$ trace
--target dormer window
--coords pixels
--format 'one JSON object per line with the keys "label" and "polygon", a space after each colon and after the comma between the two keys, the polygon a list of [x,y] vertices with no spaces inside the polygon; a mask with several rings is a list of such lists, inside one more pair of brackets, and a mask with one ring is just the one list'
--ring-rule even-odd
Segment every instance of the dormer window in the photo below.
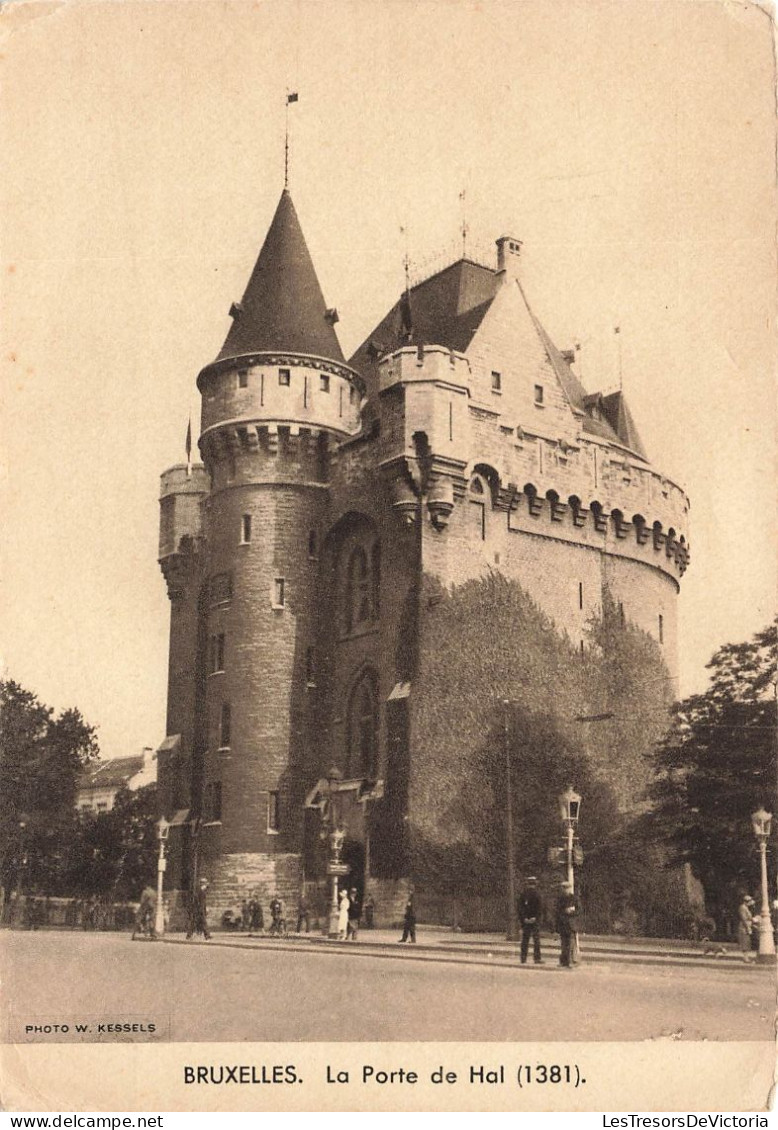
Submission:
{"label": "dormer window", "polygon": [[544,386],[537,383],[534,387],[534,402],[536,406],[544,406]]}
{"label": "dormer window", "polygon": [[291,382],[291,370],[287,368],[279,368],[278,374],[279,380],[279,385],[283,387],[289,387]]}

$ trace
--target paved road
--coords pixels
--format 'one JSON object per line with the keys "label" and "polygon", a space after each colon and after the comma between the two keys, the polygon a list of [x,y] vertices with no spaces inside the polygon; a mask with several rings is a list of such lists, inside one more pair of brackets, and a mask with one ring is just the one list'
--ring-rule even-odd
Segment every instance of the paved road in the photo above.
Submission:
{"label": "paved road", "polygon": [[0,935],[0,974],[2,981],[0,1031],[3,1041],[16,1038],[25,1023],[152,1022],[164,1027],[173,1041],[427,1041],[432,1040],[511,1041],[687,1039],[694,1040],[772,1040],[776,982],[770,969],[637,968],[607,963],[566,972],[557,966],[497,968],[420,961],[404,950],[396,958],[352,957],[341,949],[320,953],[238,949],[197,944],[132,943],[125,934],[3,931]]}

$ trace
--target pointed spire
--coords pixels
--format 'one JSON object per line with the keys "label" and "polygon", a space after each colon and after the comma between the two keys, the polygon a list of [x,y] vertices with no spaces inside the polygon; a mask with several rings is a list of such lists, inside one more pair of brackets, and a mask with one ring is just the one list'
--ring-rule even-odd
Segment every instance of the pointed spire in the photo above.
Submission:
{"label": "pointed spire", "polygon": [[233,305],[230,313],[234,320],[217,360],[270,351],[281,351],[318,356],[342,362],[344,358],[316,274],[289,191],[285,187],[241,302]]}

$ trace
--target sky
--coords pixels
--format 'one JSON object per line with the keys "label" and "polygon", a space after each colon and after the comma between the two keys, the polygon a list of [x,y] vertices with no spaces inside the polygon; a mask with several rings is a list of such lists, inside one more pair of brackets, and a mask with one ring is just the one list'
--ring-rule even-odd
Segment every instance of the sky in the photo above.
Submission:
{"label": "sky", "polygon": [[2,505],[1,669],[57,710],[76,705],[98,731],[103,757],[127,756],[164,739],[169,605],[157,561],[159,473],[183,459],[187,420],[199,421],[195,376],[218,352],[229,327],[229,305],[241,295],[283,188],[285,93],[300,94],[290,111],[290,187],[328,305],[338,307],[340,340],[348,357],[401,293],[405,252],[416,279],[460,256],[464,216],[470,254],[494,263],[494,239],[506,233],[523,240],[522,281],[534,310],[560,349],[581,343],[579,374],[590,392],[618,388],[619,374],[651,462],[686,490],[691,500],[691,563],[680,588],[680,695],[706,687],[705,664],[719,644],[749,638],[774,615],[776,585],[775,242],[775,108],[771,18],[757,5],[700,0],[612,3],[536,0],[350,0],[68,2],[4,4],[1,17],[0,106]]}

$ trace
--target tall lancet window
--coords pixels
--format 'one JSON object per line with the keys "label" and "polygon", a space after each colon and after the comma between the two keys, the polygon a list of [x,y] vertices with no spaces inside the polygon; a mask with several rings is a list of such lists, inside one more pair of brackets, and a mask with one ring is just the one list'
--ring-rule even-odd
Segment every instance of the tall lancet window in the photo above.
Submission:
{"label": "tall lancet window", "polygon": [[353,549],[348,557],[345,580],[344,605],[344,627],[347,634],[369,625],[378,619],[379,603],[379,575],[380,562],[378,543],[370,547],[360,545]]}
{"label": "tall lancet window", "polygon": [[378,758],[378,738],[379,720],[377,680],[374,672],[368,671],[361,676],[353,688],[349,701],[348,722],[348,772],[350,777],[375,777]]}

